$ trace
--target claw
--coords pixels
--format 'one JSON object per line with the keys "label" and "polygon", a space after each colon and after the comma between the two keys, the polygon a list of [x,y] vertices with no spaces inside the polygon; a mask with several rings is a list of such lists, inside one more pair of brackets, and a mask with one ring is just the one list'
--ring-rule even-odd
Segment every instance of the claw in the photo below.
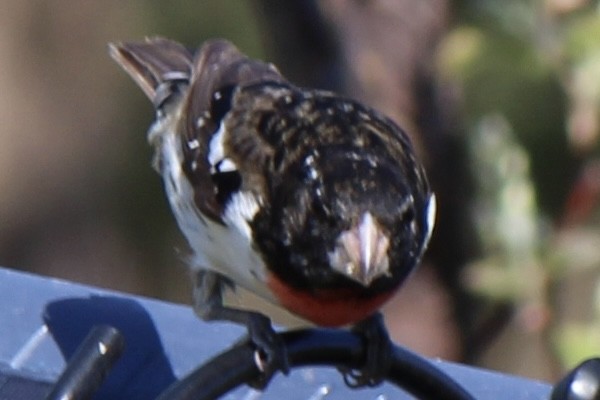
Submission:
{"label": "claw", "polygon": [[246,326],[248,331],[247,340],[256,348],[254,359],[257,367],[262,375],[248,384],[253,387],[261,390],[265,388],[274,374],[279,370],[288,375],[290,370],[287,350],[283,341],[272,326],[271,320],[264,315],[256,312],[228,307],[223,305],[222,294],[224,287],[231,283],[228,279],[214,272],[206,270],[196,271],[194,287],[194,308],[196,312],[205,321],[218,320],[235,322]]}
{"label": "claw", "polygon": [[247,326],[248,330],[248,339],[256,348],[254,357],[257,368],[261,371],[261,375],[255,380],[249,382],[249,385],[257,389],[264,389],[267,385],[272,377],[277,371],[282,371],[286,376],[290,371],[289,360],[286,347],[282,339],[273,328],[270,319],[263,315],[258,313],[249,313]]}
{"label": "claw", "polygon": [[344,367],[337,368],[343,375],[345,384],[351,388],[372,387],[380,385],[387,377],[391,365],[392,359],[393,346],[383,320],[381,313],[376,313],[355,325],[352,330],[360,335],[366,340],[366,358],[365,365],[359,370]]}

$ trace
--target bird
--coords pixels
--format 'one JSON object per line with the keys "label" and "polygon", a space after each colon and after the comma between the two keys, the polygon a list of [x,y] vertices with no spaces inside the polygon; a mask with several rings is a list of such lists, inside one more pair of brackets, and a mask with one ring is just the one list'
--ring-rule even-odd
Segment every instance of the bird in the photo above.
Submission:
{"label": "bird", "polygon": [[208,39],[195,51],[164,37],[153,37],[137,42],[109,43],[109,54],[139,86],[155,107],[156,119],[146,134],[155,151],[153,166],[162,177],[165,191],[176,221],[190,246],[194,310],[204,320],[227,320],[245,325],[261,356],[258,367],[266,373],[278,369],[288,371],[285,352],[269,318],[259,310],[243,310],[223,304],[223,293],[240,286],[319,327],[363,327],[373,320],[381,322],[378,311],[419,264],[431,236],[435,219],[435,197],[408,135],[395,122],[369,106],[329,91],[298,87],[286,79],[273,64],[248,57],[226,39]]}

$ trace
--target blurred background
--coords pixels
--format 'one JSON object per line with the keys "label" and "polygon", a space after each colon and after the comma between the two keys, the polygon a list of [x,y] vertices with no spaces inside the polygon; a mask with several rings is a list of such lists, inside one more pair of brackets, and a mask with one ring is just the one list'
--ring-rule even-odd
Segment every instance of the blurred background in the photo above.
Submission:
{"label": "blurred background", "polygon": [[108,57],[106,43],[162,35],[195,47],[210,37],[227,37],[249,55],[276,63],[289,79],[299,84],[335,90],[366,102],[391,116],[410,133],[428,169],[440,208],[434,239],[424,264],[384,311],[395,340],[425,354],[552,381],[583,358],[600,354],[600,221],[597,204],[600,193],[600,4],[590,0],[321,0],[173,1],[31,1],[4,0],[0,21],[0,265],[7,267],[182,303],[190,303],[190,285],[183,259],[187,250],[171,216],[158,175],[150,168],[151,152],[144,135],[153,118],[152,108],[142,93]]}

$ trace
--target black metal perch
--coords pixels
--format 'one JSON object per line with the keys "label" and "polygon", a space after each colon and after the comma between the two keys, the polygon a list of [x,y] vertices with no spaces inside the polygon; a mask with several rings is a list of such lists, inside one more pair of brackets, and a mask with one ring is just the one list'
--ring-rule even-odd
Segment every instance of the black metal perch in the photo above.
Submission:
{"label": "black metal perch", "polygon": [[[218,398],[238,386],[258,377],[260,372],[255,362],[255,351],[251,344],[245,343],[236,346],[222,353],[198,368],[181,380],[174,384],[159,396],[159,400],[205,400]],[[291,366],[295,367],[310,366],[345,366],[358,369],[365,357],[364,342],[358,335],[349,331],[317,329],[308,329],[281,333],[281,335],[287,347]],[[463,387],[425,359],[400,347],[395,347],[387,380],[421,399],[469,400],[474,399]]]}
{"label": "black metal perch", "polygon": [[[120,356],[124,346],[124,339],[120,332],[113,327],[102,325],[93,328],[79,346],[64,371],[47,396],[46,400],[63,399],[84,400],[93,396]],[[241,343],[209,360],[181,380],[174,383],[161,394],[157,400],[207,400],[219,398],[237,387],[257,378],[260,373],[255,360],[255,350],[250,343]],[[365,357],[364,342],[359,335],[350,331],[318,329],[306,329],[286,332],[281,335],[287,347],[291,366],[295,367],[312,366],[325,366],[359,368]],[[401,347],[395,346],[392,361],[386,380],[420,399],[469,400],[475,399],[465,388],[426,359]],[[594,400],[600,398],[600,359],[590,359],[580,364],[555,386],[550,400]]]}
{"label": "black metal perch", "polygon": [[115,363],[120,357],[124,348],[124,339],[118,330],[110,326],[100,325],[94,327],[82,342],[48,395],[45,400],[59,400],[70,399],[75,400],[91,398],[103,382]]}

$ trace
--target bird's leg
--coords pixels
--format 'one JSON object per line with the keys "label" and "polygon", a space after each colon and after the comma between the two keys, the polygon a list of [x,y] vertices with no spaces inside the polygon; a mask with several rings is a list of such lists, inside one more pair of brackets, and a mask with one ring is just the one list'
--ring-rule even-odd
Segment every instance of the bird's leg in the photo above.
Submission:
{"label": "bird's leg", "polygon": [[289,373],[289,362],[286,348],[281,338],[274,330],[270,319],[261,313],[224,306],[222,297],[224,288],[230,283],[227,278],[213,271],[200,270],[195,272],[193,293],[194,301],[194,310],[199,317],[206,321],[228,321],[242,324],[247,327],[249,339],[257,349],[257,366],[263,375],[257,380],[249,383],[253,387],[263,389],[276,371],[280,370],[285,374]]}
{"label": "bird's leg", "polygon": [[366,345],[366,359],[364,367],[357,370],[346,368],[339,368],[340,372],[344,375],[344,380],[347,385],[353,388],[365,387],[366,386],[373,387],[379,385],[386,379],[392,360],[393,346],[383,320],[382,314],[378,312],[355,325],[352,330],[360,335],[365,339]]}

